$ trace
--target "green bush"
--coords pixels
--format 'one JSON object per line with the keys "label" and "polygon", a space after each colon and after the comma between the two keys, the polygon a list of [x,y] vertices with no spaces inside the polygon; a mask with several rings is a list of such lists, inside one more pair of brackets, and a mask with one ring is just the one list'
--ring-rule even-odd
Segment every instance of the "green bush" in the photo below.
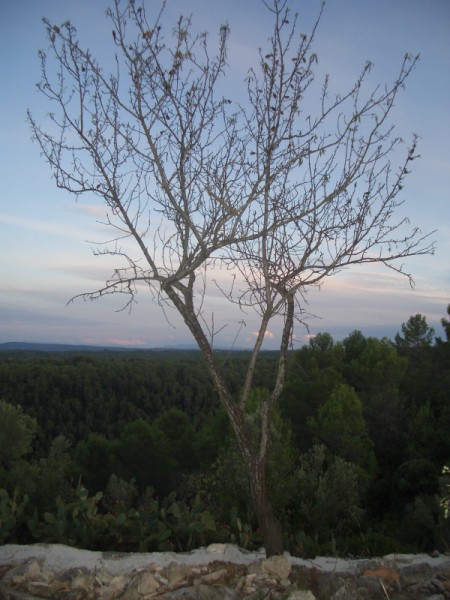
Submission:
{"label": "green bush", "polygon": [[[216,510],[208,506],[198,495],[188,503],[176,498],[175,491],[162,500],[155,498],[151,489],[146,491],[138,508],[127,507],[125,500],[112,502],[113,496],[117,498],[123,493],[133,493],[133,485],[116,477],[111,480],[109,488],[109,511],[105,513],[100,512],[102,493],[90,496],[87,490],[80,486],[74,491],[71,499],[65,500],[58,496],[54,510],[46,511],[40,516],[37,511],[26,521],[35,541],[49,543],[60,543],[92,550],[137,551],[141,552],[158,551],[188,551],[214,542],[235,543],[246,548],[252,548],[261,543],[259,536],[255,535],[252,529],[239,518],[236,510],[231,511],[228,519],[224,521]],[[1,506],[7,518],[11,515],[10,501],[4,494]],[[5,532],[11,520],[5,519]]]}
{"label": "green bush", "polygon": [[328,543],[333,539],[345,538],[349,535],[359,531],[363,512],[360,507],[359,502],[357,467],[339,458],[327,455],[325,447],[317,445],[301,457],[300,464],[294,478],[297,488],[297,495],[288,510],[292,516],[290,524],[292,532],[302,531],[319,545]]}
{"label": "green bush", "polygon": [[33,518],[28,521],[29,528],[36,541],[48,543],[60,543],[93,550],[101,537],[101,527],[96,527],[96,522],[101,519],[97,516],[98,504],[102,497],[102,492],[98,493],[94,496],[89,497],[88,491],[80,485],[74,492],[72,498],[68,501],[58,496],[56,500],[56,507],[54,511],[46,511],[41,519],[36,511]]}
{"label": "green bush", "polygon": [[450,466],[445,465],[442,470],[442,476],[440,481],[441,493],[440,505],[445,519],[448,519],[450,511]]}
{"label": "green bush", "polygon": [[28,506],[28,497],[25,495],[20,497],[18,488],[16,488],[11,497],[5,489],[0,488],[0,544],[17,542],[20,541],[20,532],[24,525],[26,514],[26,509]]}

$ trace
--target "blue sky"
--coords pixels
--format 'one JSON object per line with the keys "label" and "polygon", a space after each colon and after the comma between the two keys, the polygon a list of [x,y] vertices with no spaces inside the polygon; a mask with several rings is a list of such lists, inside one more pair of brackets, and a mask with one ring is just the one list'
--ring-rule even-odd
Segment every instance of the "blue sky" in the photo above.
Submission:
{"label": "blue sky", "polygon": [[[111,27],[104,15],[108,2],[104,0],[0,0],[0,66],[2,83],[0,93],[0,341],[57,342],[148,347],[190,343],[190,335],[175,314],[168,314],[170,324],[149,296],[141,294],[131,314],[116,311],[122,306],[117,298],[85,303],[81,301],[66,305],[74,295],[99,287],[110,274],[111,263],[93,256],[90,241],[104,237],[99,207],[85,198],[79,203],[57,188],[25,121],[27,107],[42,122],[48,108],[35,89],[40,74],[37,51],[46,46],[45,33],[41,20],[44,15],[57,24],[68,19],[77,27],[81,41],[102,59],[108,60],[111,43]],[[414,289],[401,277],[385,269],[364,267],[342,272],[309,295],[310,334],[328,330],[338,340],[357,327],[367,335],[393,336],[411,314],[422,313],[440,335],[440,321],[450,300],[450,6],[449,0],[328,0],[314,47],[319,59],[318,73],[330,73],[332,87],[339,92],[353,81],[368,58],[375,64],[371,80],[382,83],[394,80],[405,52],[422,56],[397,102],[393,117],[398,133],[408,141],[413,133],[420,135],[419,155],[404,188],[405,214],[426,232],[436,229],[436,255],[409,259],[406,266],[416,279]],[[165,22],[172,26],[180,12],[193,14],[194,28],[211,31],[211,38],[225,20],[230,24],[230,86],[237,86],[254,60],[258,46],[264,44],[270,33],[270,19],[259,0],[168,0]],[[257,321],[251,313],[243,315],[219,297],[211,299],[216,318],[227,324],[218,343],[227,346],[237,337],[236,346],[247,346],[254,338]],[[300,13],[300,30],[308,32],[319,7],[319,0],[292,0],[291,5]],[[266,345],[276,344],[278,323]],[[307,330],[297,330],[298,343],[306,339]]]}

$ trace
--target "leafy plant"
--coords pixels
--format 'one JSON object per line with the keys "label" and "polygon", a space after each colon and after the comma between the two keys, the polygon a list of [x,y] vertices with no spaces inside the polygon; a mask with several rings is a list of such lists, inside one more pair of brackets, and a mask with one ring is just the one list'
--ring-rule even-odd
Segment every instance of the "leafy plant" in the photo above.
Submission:
{"label": "leafy plant", "polygon": [[296,474],[297,490],[297,498],[290,508],[294,516],[291,526],[294,529],[302,530],[309,536],[318,543],[328,543],[333,537],[346,536],[355,531],[362,515],[362,511],[359,505],[357,467],[337,457],[327,455],[325,447],[319,445],[313,447],[310,452],[302,456],[300,466]]}
{"label": "leafy plant", "polygon": [[102,497],[102,491],[90,497],[88,492],[83,486],[78,486],[71,501],[64,501],[59,495],[56,500],[56,512],[45,511],[41,521],[36,513],[28,523],[33,536],[41,541],[59,543],[86,548],[92,548],[100,537],[95,526],[97,520],[98,504]]}
{"label": "leafy plant", "polygon": [[15,534],[19,526],[23,524],[26,509],[28,504],[28,498],[26,494],[20,499],[18,487],[15,489],[11,497],[6,490],[0,487],[0,543],[3,544],[9,541],[16,541]]}
{"label": "leafy plant", "polygon": [[450,467],[447,465],[445,465],[442,470],[443,480],[444,478],[443,486],[445,491],[443,496],[440,501],[440,505],[443,511],[444,517],[446,519],[448,518],[450,510],[450,478],[449,480],[450,472]]}

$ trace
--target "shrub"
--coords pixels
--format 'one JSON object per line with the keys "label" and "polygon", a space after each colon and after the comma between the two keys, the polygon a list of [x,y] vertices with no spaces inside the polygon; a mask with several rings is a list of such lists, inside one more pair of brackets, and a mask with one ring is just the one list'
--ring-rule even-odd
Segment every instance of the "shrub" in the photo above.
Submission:
{"label": "shrub", "polygon": [[318,543],[327,543],[333,538],[344,537],[359,529],[359,523],[363,515],[359,502],[357,467],[337,457],[328,457],[324,446],[316,445],[307,453],[301,457],[300,466],[296,474],[296,480],[298,493],[291,510],[293,517],[292,527],[293,531],[300,530]]}
{"label": "shrub", "polygon": [[24,525],[26,516],[26,509],[28,506],[28,497],[25,495],[20,497],[18,488],[16,488],[11,497],[5,489],[0,488],[0,544],[18,542],[21,537],[21,531]]}

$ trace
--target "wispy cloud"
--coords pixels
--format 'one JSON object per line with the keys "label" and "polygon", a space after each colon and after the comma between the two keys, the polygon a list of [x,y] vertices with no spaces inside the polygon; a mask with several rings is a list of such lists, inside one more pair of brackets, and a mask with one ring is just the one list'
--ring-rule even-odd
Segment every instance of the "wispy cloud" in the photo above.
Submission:
{"label": "wispy cloud", "polygon": [[2,223],[22,229],[30,230],[49,235],[63,237],[67,239],[68,237],[80,239],[81,233],[81,229],[73,226],[68,222],[62,223],[60,222],[51,222],[33,219],[25,217],[1,213],[0,214],[0,223]]}
{"label": "wispy cloud", "polygon": [[80,203],[72,203],[68,210],[75,213],[85,215],[89,217],[104,218],[107,212],[105,205],[94,204]]}

